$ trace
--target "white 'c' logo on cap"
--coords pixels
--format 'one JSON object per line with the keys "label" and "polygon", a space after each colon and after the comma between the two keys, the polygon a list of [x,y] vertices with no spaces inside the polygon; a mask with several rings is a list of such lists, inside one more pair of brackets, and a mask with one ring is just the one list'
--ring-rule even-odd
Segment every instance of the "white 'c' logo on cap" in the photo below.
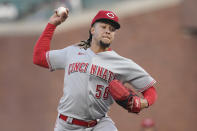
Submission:
{"label": "white 'c' logo on cap", "polygon": [[116,16],[112,13],[107,13],[106,15],[111,18],[114,18]]}

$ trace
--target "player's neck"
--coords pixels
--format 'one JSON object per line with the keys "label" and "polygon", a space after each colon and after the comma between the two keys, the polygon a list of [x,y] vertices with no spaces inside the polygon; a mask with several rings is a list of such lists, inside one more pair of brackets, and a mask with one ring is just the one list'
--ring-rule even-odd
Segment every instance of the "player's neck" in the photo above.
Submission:
{"label": "player's neck", "polygon": [[103,52],[108,50],[109,48],[110,47],[104,48],[103,48],[99,45],[100,44],[94,41],[93,42],[92,40],[90,49],[95,53]]}

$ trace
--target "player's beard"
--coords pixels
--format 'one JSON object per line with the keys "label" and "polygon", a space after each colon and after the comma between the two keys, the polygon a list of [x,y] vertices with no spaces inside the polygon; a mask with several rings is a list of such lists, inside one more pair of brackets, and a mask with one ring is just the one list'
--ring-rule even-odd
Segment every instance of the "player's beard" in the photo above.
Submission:
{"label": "player's beard", "polygon": [[101,39],[99,42],[101,47],[104,49],[109,47],[110,45],[110,43],[104,43]]}

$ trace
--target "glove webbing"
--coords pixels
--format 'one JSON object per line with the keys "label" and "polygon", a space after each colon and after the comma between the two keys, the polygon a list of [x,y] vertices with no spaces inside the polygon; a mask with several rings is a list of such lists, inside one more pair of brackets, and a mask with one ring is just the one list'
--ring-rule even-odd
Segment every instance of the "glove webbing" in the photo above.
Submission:
{"label": "glove webbing", "polygon": [[132,100],[132,99],[134,95],[130,93],[130,94],[127,99],[123,100],[116,100],[116,102],[124,108],[129,111],[130,110],[129,105]]}

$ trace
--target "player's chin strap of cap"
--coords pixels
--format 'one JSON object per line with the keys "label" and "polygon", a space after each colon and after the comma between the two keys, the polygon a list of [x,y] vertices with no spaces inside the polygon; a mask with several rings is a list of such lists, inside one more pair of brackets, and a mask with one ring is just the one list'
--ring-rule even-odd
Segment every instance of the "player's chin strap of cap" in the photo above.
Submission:
{"label": "player's chin strap of cap", "polygon": [[65,116],[61,114],[59,116],[60,120],[61,119],[69,123],[69,124],[73,124],[87,127],[92,127],[96,125],[97,124],[97,120],[85,121],[77,119],[71,117]]}

